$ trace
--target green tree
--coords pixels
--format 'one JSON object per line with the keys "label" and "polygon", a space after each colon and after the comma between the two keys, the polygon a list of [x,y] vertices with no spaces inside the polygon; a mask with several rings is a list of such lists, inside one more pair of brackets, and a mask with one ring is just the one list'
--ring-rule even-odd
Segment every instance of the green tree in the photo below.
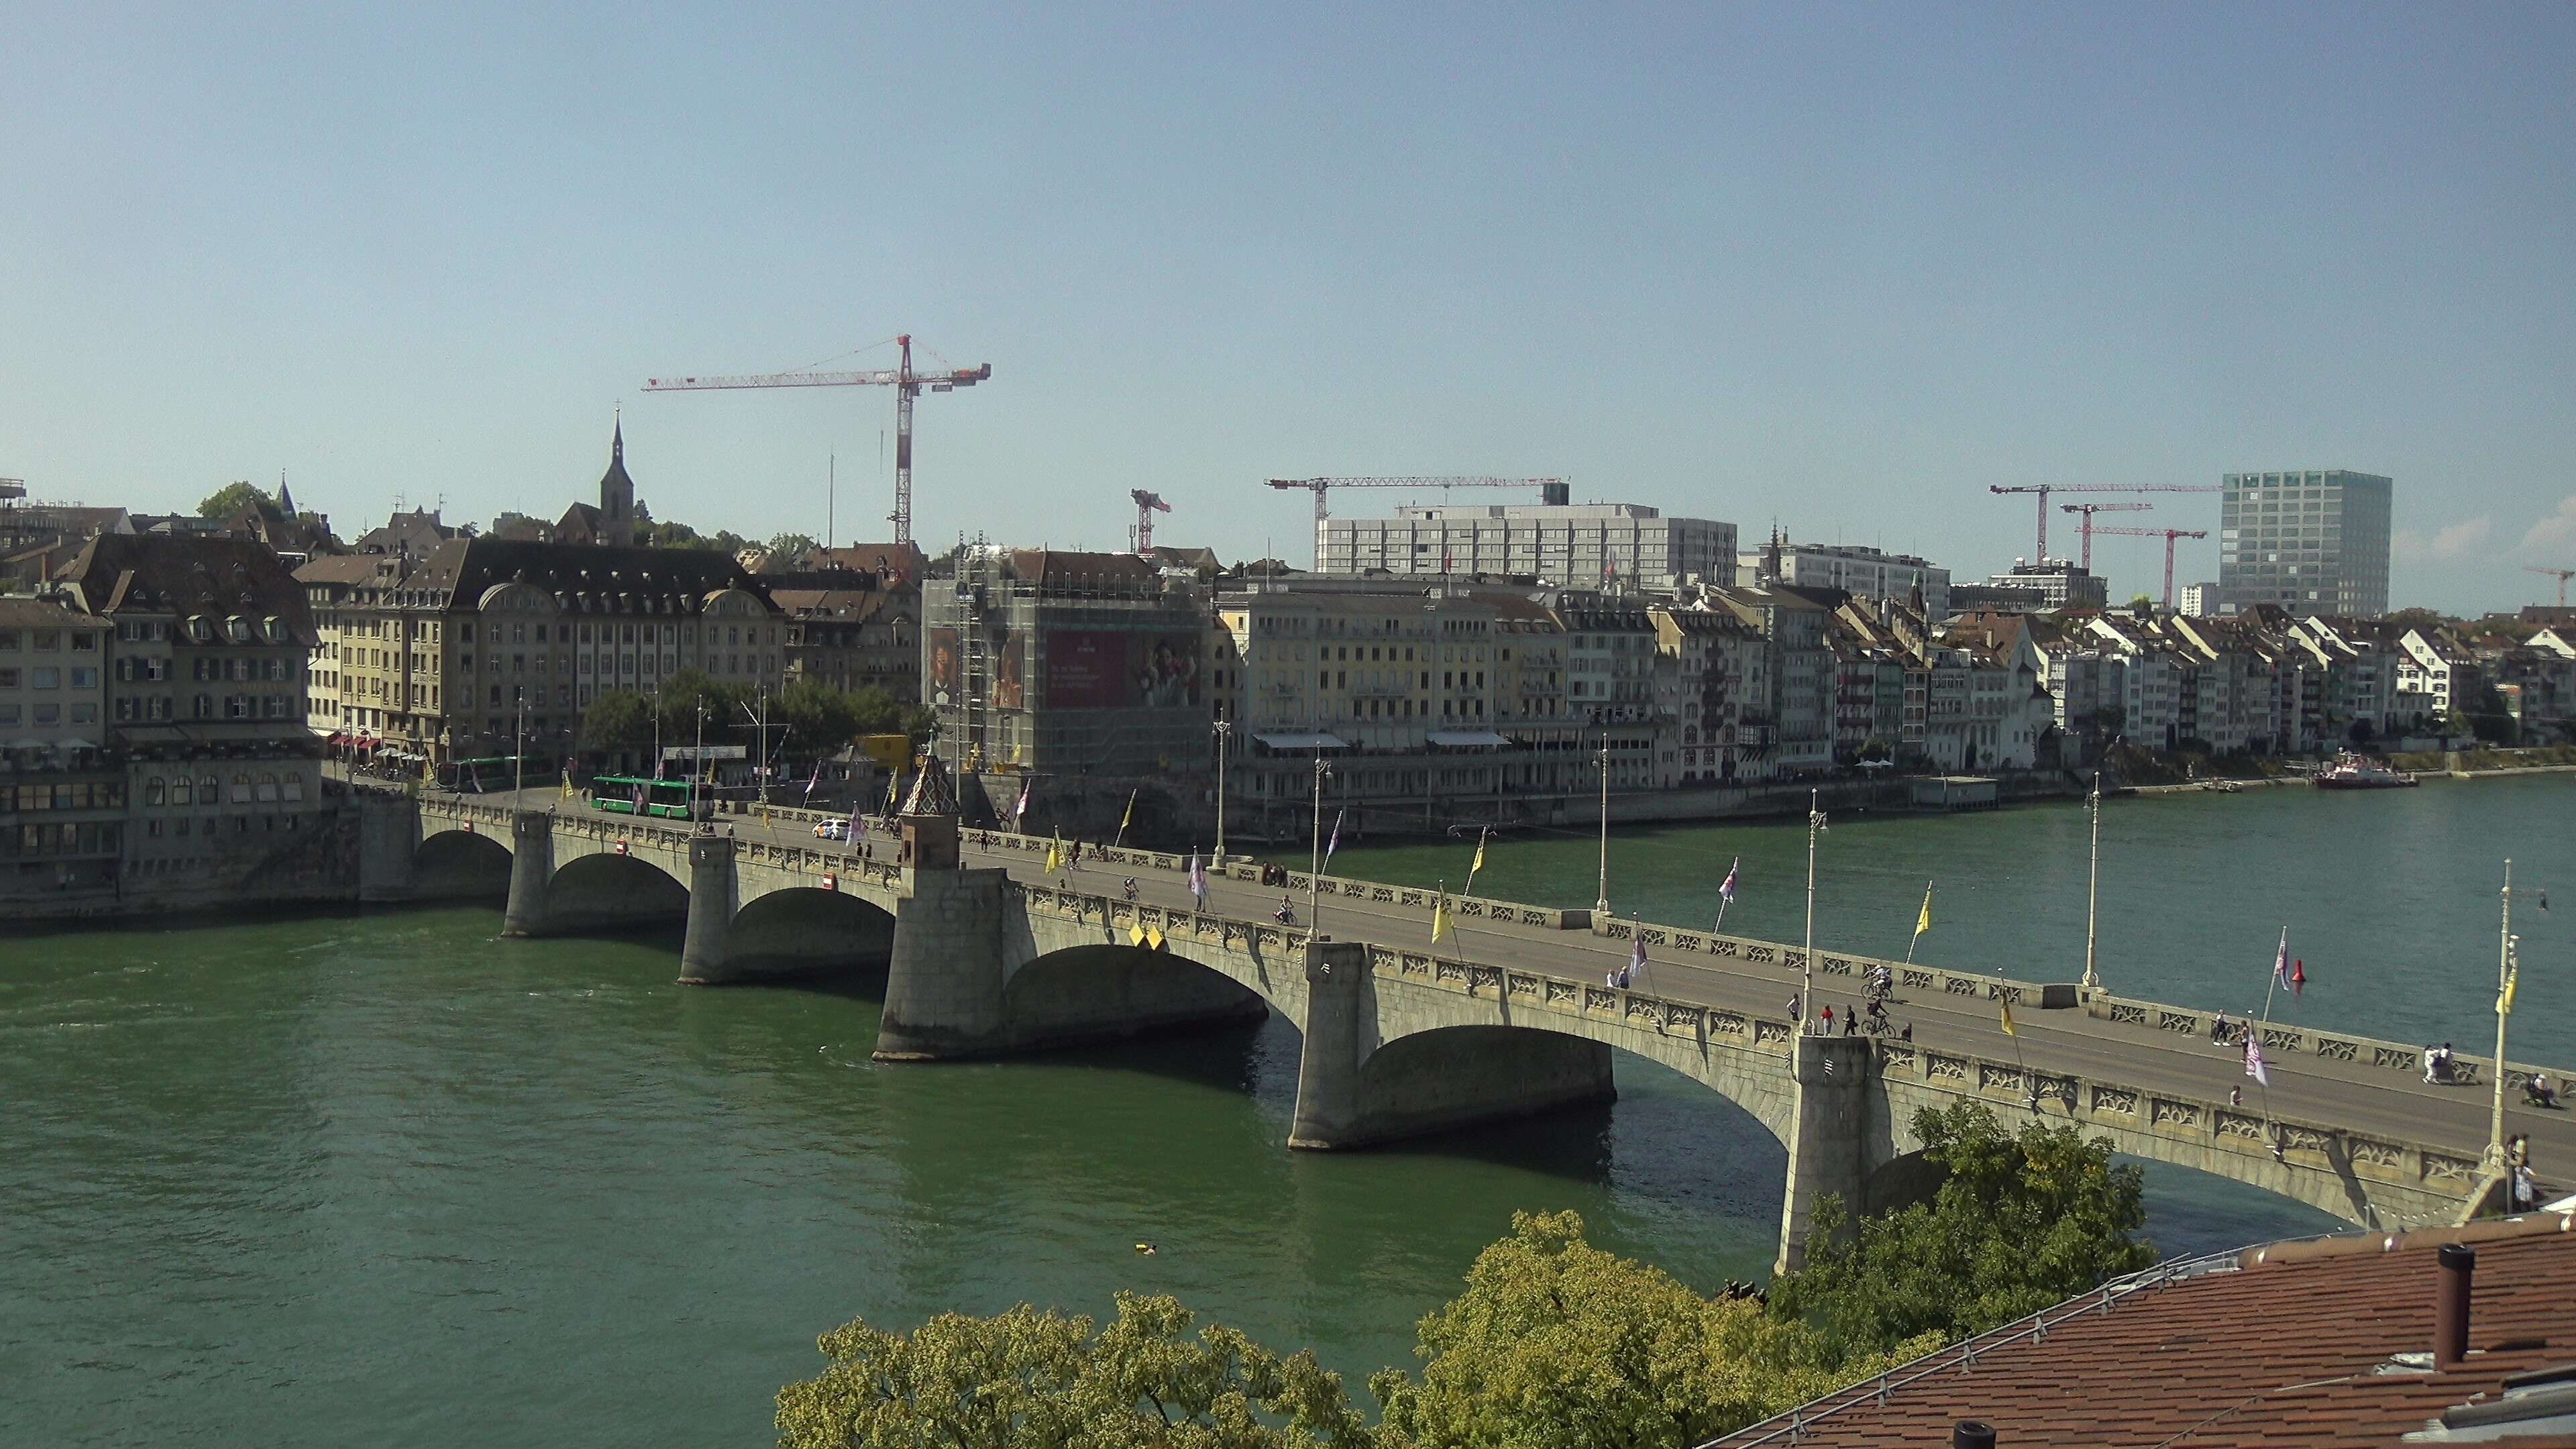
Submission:
{"label": "green tree", "polygon": [[199,516],[207,518],[228,518],[255,504],[275,504],[274,496],[245,479],[227,485],[202,500],[198,506]]}
{"label": "green tree", "polygon": [[816,540],[805,534],[794,532],[781,532],[770,539],[765,546],[768,552],[788,560],[798,560],[818,547]]}
{"label": "green tree", "polygon": [[1195,1317],[1174,1299],[1119,1293],[1116,1321],[1094,1334],[1094,1320],[1022,1305],[990,1318],[942,1314],[910,1333],[892,1333],[856,1320],[819,1338],[829,1364],[820,1376],[782,1388],[775,1417],[781,1449],[1302,1449],[1366,1449],[1372,1437],[1339,1381],[1307,1352],[1283,1359],[1230,1328],[1212,1325],[1191,1336]]}
{"label": "green tree", "polygon": [[1706,1299],[1661,1270],[1589,1246],[1578,1214],[1514,1215],[1512,1234],[1479,1253],[1460,1296],[1419,1323],[1417,1351],[1425,1362],[1418,1379],[1394,1368],[1373,1376],[1370,1387],[1386,1410],[1378,1441],[1387,1449],[1520,1449],[1685,1449],[1891,1365],[1889,1355],[1838,1362],[1826,1338],[1795,1318],[1773,1316],[1750,1299]]}
{"label": "green tree", "polygon": [[659,692],[661,725],[665,742],[674,745],[693,745],[698,743],[702,708],[705,744],[752,744],[752,733],[744,717],[743,706],[756,704],[754,691],[747,685],[716,680],[699,670],[685,669],[665,678]]}
{"label": "green tree", "polygon": [[695,531],[686,525],[675,521],[650,521],[639,526],[636,535],[638,543],[644,546],[660,548],[698,548],[707,546]]}
{"label": "green tree", "polygon": [[647,697],[631,689],[610,689],[601,692],[582,715],[579,742],[583,749],[606,750],[650,745],[654,736],[653,708]]}
{"label": "green tree", "polygon": [[1928,1333],[1956,1339],[1999,1326],[2153,1263],[2152,1246],[2132,1236],[2144,1223],[2141,1169],[2113,1164],[2108,1139],[2085,1140],[2077,1129],[2032,1122],[2011,1136],[1983,1104],[1965,1101],[1943,1110],[1923,1109],[1914,1122],[1927,1160],[1947,1175],[1931,1201],[1851,1225],[1842,1203],[1830,1197],[1819,1207],[1804,1268],[1775,1282],[1770,1299],[1773,1312],[1808,1323],[1848,1352],[1883,1350]]}

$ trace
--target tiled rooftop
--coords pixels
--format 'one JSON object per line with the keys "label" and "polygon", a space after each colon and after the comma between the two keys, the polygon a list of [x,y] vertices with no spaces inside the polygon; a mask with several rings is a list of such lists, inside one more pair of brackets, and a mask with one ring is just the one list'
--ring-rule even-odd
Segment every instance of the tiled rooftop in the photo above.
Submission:
{"label": "tiled rooftop", "polygon": [[[1998,1449],[2026,1446],[2132,1446],[2142,1449],[2194,1449],[2393,1445],[2454,1405],[2498,1395],[2508,1377],[2576,1363],[2576,1217],[2541,1214],[2520,1220],[2401,1234],[2356,1234],[2250,1250],[2213,1271],[2080,1298],[2024,1322],[1926,1357],[1889,1375],[1883,1402],[1878,1379],[1825,1398],[1786,1415],[1717,1441],[1720,1446],[1948,1446],[1955,1422],[1975,1418],[1996,1428]],[[2463,1241],[2477,1251],[2466,1360],[2454,1368],[2431,1372],[2438,1246]],[[2552,1424],[2550,1434],[2491,1441],[2521,1449],[2576,1445],[2576,1436]]]}

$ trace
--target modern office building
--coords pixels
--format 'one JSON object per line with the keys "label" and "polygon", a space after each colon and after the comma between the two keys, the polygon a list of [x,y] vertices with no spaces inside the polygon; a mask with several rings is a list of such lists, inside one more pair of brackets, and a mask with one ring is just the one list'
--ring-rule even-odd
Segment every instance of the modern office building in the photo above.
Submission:
{"label": "modern office building", "polygon": [[2258,604],[2271,604],[2294,616],[2376,617],[2389,609],[2392,479],[2341,470],[2230,473],[2223,476],[2220,590],[2223,610],[2242,615]]}
{"label": "modern office building", "polygon": [[2036,608],[2045,611],[2087,607],[2098,608],[2107,606],[2107,580],[2068,560],[2052,559],[2035,565],[2019,559],[2008,573],[1992,574],[1970,603],[1959,598],[1961,591],[1953,591],[1953,603],[1963,607],[2011,606],[2012,599],[2034,599]]}
{"label": "modern office building", "polygon": [[1663,517],[1655,508],[1631,504],[1542,504],[1534,505],[1432,505],[1400,507],[1393,518],[1331,518],[1318,522],[1317,572],[1354,575],[1378,570],[1397,575],[1487,574],[1532,576],[1572,588],[1629,587],[1668,592],[1690,575],[1710,584],[1731,585],[1737,576],[1737,530],[1735,524],[1713,520]]}
{"label": "modern office building", "polygon": [[1804,543],[1782,539],[1777,546],[1777,563],[1770,562],[1770,548],[1739,554],[1739,577],[1749,582],[1780,583],[1796,587],[1830,588],[1874,599],[1907,600],[1919,588],[1927,616],[1936,622],[1949,616],[1951,572],[1920,557],[1889,553],[1869,546]]}

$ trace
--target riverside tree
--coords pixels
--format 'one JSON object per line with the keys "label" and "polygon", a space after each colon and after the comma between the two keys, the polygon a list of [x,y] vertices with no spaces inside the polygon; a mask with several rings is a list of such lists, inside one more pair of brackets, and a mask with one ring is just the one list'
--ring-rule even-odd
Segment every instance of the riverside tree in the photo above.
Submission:
{"label": "riverside tree", "polygon": [[2010,1135],[1983,1103],[1963,1102],[1918,1112],[1915,1123],[1926,1159],[1946,1175],[1931,1201],[1862,1220],[1854,1231],[1843,1203],[1828,1197],[1819,1207],[1803,1269],[1773,1284],[1772,1310],[1821,1330],[1842,1353],[1884,1350],[1928,1334],[1951,1340],[1986,1331],[2091,1289],[2111,1277],[2145,1268],[2155,1260],[2151,1245],[2132,1236],[2144,1225],[2142,1169],[2112,1163],[2108,1139],[2086,1140],[2078,1129],[2032,1122]]}
{"label": "riverside tree", "polygon": [[1231,1328],[1211,1325],[1192,1334],[1195,1317],[1171,1297],[1119,1293],[1115,1322],[1095,1333],[1094,1320],[1022,1305],[989,1318],[942,1314],[909,1333],[892,1333],[857,1320],[823,1335],[818,1345],[830,1362],[820,1376],[781,1389],[775,1420],[783,1449],[1149,1449],[1367,1449],[1372,1435],[1336,1375],[1322,1369],[1309,1351],[1283,1359]]}
{"label": "riverside tree", "polygon": [[1580,1216],[1572,1212],[1514,1215],[1512,1235],[1482,1250],[1468,1274],[1464,1293],[1419,1323],[1417,1352],[1425,1361],[1418,1378],[1391,1368],[1370,1380],[1386,1414],[1378,1438],[1384,1449],[1449,1449],[1505,1445],[1544,1449],[1685,1449],[1810,1399],[1937,1344],[1929,1339],[1891,1353],[1841,1358],[1826,1336],[1749,1298],[1707,1299],[1667,1273],[1589,1245]]}

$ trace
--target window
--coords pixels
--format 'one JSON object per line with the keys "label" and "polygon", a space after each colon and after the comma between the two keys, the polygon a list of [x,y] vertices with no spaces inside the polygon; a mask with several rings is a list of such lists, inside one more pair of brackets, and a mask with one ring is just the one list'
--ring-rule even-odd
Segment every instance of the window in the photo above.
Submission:
{"label": "window", "polygon": [[32,636],[34,649],[38,652],[54,652],[60,649],[61,636],[59,631],[35,631]]}
{"label": "window", "polygon": [[52,725],[60,722],[60,705],[53,703],[39,703],[34,706],[33,723],[37,725]]}
{"label": "window", "polygon": [[17,668],[0,668],[0,688],[15,688],[20,686],[21,680],[21,671]]}
{"label": "window", "polygon": [[61,673],[57,667],[38,667],[29,671],[29,678],[30,687],[38,689],[50,689],[59,687]]}
{"label": "window", "polygon": [[98,686],[99,672],[95,667],[74,667],[71,671],[71,686],[76,689],[94,689]]}
{"label": "window", "polygon": [[71,724],[90,724],[96,722],[98,706],[94,703],[75,703],[71,709]]}
{"label": "window", "polygon": [[304,798],[303,776],[297,771],[289,771],[284,775],[282,785],[284,800],[291,802],[301,802]]}
{"label": "window", "polygon": [[[147,806],[160,806],[166,803],[168,795],[167,781],[164,777],[154,776],[146,781],[145,802]],[[181,788],[185,790],[186,784],[184,777],[181,781]]]}

